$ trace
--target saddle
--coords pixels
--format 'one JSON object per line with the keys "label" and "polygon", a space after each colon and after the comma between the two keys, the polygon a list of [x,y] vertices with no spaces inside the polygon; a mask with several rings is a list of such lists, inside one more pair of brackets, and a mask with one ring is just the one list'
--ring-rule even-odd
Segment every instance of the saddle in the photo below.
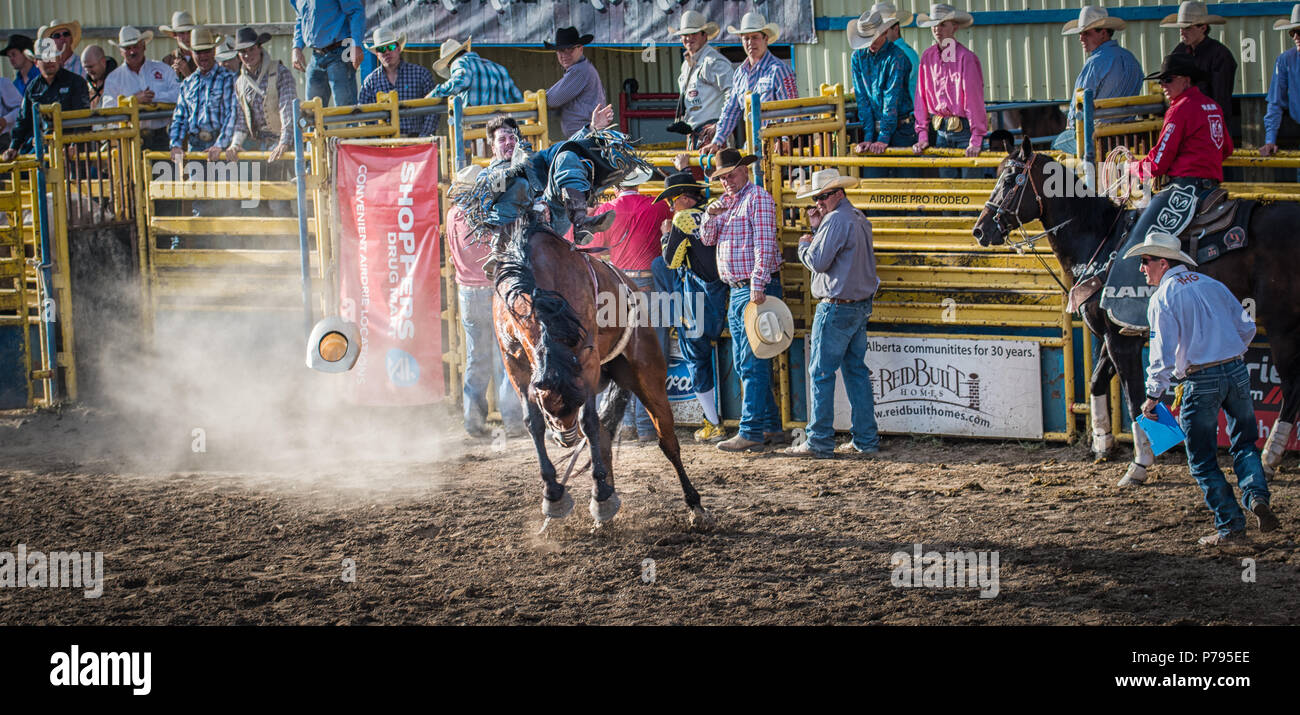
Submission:
{"label": "saddle", "polygon": [[1257,201],[1229,198],[1226,190],[1217,187],[1203,198],[1189,226],[1179,236],[1183,243],[1185,252],[1201,264],[1219,257],[1225,252],[1246,247],[1247,229],[1250,215]]}

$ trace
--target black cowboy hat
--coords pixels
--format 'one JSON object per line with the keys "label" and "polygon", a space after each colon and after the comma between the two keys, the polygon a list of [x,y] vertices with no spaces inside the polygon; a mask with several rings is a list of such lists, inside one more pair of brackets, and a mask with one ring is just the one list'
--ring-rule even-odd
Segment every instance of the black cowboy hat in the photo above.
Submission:
{"label": "black cowboy hat", "polygon": [[743,155],[739,150],[732,148],[726,148],[717,154],[716,170],[708,177],[712,180],[716,180],[742,166],[747,166],[757,161],[757,155]]}
{"label": "black cowboy hat", "polygon": [[271,35],[268,33],[259,33],[251,27],[243,27],[238,30],[234,39],[233,46],[235,50],[240,50],[249,48],[255,45],[261,45],[271,40]]}
{"label": "black cowboy hat", "polygon": [[24,35],[14,34],[7,37],[7,43],[0,53],[2,55],[14,49],[22,51],[30,51],[34,49],[34,40],[30,37]]}
{"label": "black cowboy hat", "polygon": [[560,50],[567,49],[577,46],[584,46],[589,44],[595,39],[593,34],[580,35],[576,27],[566,27],[557,29],[554,43],[547,42],[543,42],[544,48],[548,50]]}
{"label": "black cowboy hat", "polygon": [[1187,76],[1194,82],[1206,80],[1208,75],[1196,66],[1190,55],[1179,53],[1167,55],[1162,62],[1160,71],[1144,76],[1144,81],[1167,79],[1174,76]]}
{"label": "black cowboy hat", "polygon": [[671,174],[665,180],[665,189],[656,197],[654,201],[670,201],[680,195],[685,194],[695,194],[702,204],[703,198],[703,192],[709,187],[705,184],[697,183],[694,176],[690,171],[686,170]]}

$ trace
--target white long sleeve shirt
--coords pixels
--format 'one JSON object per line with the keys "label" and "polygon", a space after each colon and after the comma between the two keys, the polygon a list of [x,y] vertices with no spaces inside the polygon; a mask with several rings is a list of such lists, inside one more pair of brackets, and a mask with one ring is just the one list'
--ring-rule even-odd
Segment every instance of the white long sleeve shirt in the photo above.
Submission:
{"label": "white long sleeve shirt", "polygon": [[1177,266],[1164,274],[1148,305],[1148,320],[1151,327],[1146,392],[1148,397],[1159,398],[1169,386],[1172,377],[1185,378],[1189,366],[1213,363],[1239,357],[1245,352],[1256,333],[1255,322],[1224,284],[1208,276],[1191,271],[1184,266]]}
{"label": "white long sleeve shirt", "polygon": [[[154,103],[175,103],[179,96],[181,87],[174,70],[169,66],[159,61],[146,59],[138,72],[134,72],[127,66],[123,64],[110,73],[105,82],[101,107],[105,108],[118,106],[118,96],[130,96],[145,89],[154,91]],[[143,121],[142,128],[153,129],[167,126],[168,119]]]}

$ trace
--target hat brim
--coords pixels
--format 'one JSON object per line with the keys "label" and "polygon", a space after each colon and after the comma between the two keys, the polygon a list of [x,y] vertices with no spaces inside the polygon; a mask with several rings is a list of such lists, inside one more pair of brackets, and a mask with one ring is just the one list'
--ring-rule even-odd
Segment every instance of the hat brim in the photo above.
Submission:
{"label": "hat brim", "polygon": [[952,20],[958,22],[958,28],[968,28],[974,24],[974,17],[968,13],[959,10],[956,15],[952,17],[939,19],[932,18],[924,13],[917,13],[917,27],[930,28],[940,24],[945,21]]}
{"label": "hat brim", "polygon": [[[794,324],[792,312],[782,299],[767,295],[762,304],[748,303],[744,311],[744,320],[746,337],[755,356],[760,359],[769,359],[777,356],[789,348],[793,341],[794,331]],[[781,341],[774,343],[765,342],[757,330],[757,322],[760,312],[775,312],[782,326],[783,337]]]}
{"label": "hat brim", "polygon": [[806,199],[836,188],[846,189],[858,186],[860,182],[859,178],[853,177],[841,176],[824,185],[810,190],[810,191],[796,195],[796,199]]}
{"label": "hat brim", "polygon": [[1226,19],[1220,16],[1214,15],[1208,15],[1204,18],[1193,22],[1180,22],[1176,13],[1167,16],[1161,20],[1159,27],[1169,29],[1180,29],[1200,24],[1219,25],[1226,24]]}
{"label": "hat brim", "polygon": [[57,56],[52,60],[42,60],[38,55],[34,54],[32,50],[23,50],[23,54],[29,59],[36,62],[45,61],[57,61],[58,57]]}
{"label": "hat brim", "polygon": [[727,30],[729,34],[737,36],[757,32],[763,32],[768,38],[769,43],[774,42],[780,38],[780,28],[774,23],[769,23],[757,28],[737,28],[733,26],[728,26]]}
{"label": "hat brim", "polygon": [[717,169],[708,176],[712,180],[716,180],[742,167],[748,166],[756,162],[758,157],[754,155],[748,155],[742,157],[738,163],[732,166]]}
{"label": "hat brim", "polygon": [[1143,81],[1154,81],[1175,76],[1186,76],[1193,82],[1206,80],[1208,76],[1205,72],[1195,67],[1189,67],[1187,72],[1158,71],[1150,74],[1143,77]]}
{"label": "hat brim", "polygon": [[1080,27],[1077,19],[1072,20],[1065,25],[1061,35],[1076,35],[1088,30],[1097,29],[1108,29],[1116,31],[1120,31],[1126,29],[1126,23],[1121,19],[1117,17],[1106,17],[1095,21],[1086,26]]}
{"label": "hat brim", "polygon": [[864,35],[859,32],[857,19],[850,21],[846,30],[848,41],[852,49],[859,49],[870,46],[878,37],[886,32],[895,25],[901,25],[897,18],[884,18],[880,30],[874,35]]}
{"label": "hat brim", "polygon": [[549,42],[543,41],[544,48],[548,50],[558,50],[569,49],[578,46],[585,46],[591,44],[594,40],[594,34],[587,34],[579,37],[576,42],[570,43],[554,44]]}
{"label": "hat brim", "polygon": [[1275,21],[1273,28],[1276,30],[1289,30],[1297,28],[1300,28],[1300,22],[1292,22],[1289,17]]}
{"label": "hat brim", "polygon": [[472,41],[472,35],[462,44],[458,43],[454,49],[444,55],[440,55],[438,59],[432,64],[432,70],[444,78],[449,78],[449,65],[454,59],[464,52],[469,51]]}
{"label": "hat brim", "polygon": [[670,34],[677,36],[690,35],[701,31],[705,33],[707,39],[711,40],[717,37],[721,33],[721,28],[716,22],[708,21],[704,26],[697,28],[682,28],[675,30],[670,30]]}
{"label": "hat brim", "polygon": [[210,50],[214,50],[220,46],[225,37],[219,34],[213,36],[211,44],[189,46],[177,39],[178,45],[183,49],[190,52],[200,52]]}
{"label": "hat brim", "polygon": [[136,46],[141,43],[146,43],[151,42],[154,37],[152,30],[146,30],[141,32],[138,38],[133,42],[119,44],[119,43],[112,40],[108,40],[109,44],[120,49]]}
{"label": "hat brim", "polygon": [[[407,41],[407,36],[403,34],[395,38],[395,41],[398,45],[398,52],[402,51]],[[375,49],[378,45],[372,43],[364,45],[367,50],[375,54],[379,54]],[[390,44],[386,41],[385,45]]]}
{"label": "hat brim", "polygon": [[695,184],[680,184],[667,188],[655,197],[654,202],[665,201],[670,201],[678,196],[689,193],[697,193],[702,195],[709,187],[705,184],[693,183]]}
{"label": "hat brim", "polygon": [[1139,244],[1126,252],[1124,257],[1125,259],[1141,256],[1151,256],[1180,261],[1193,267],[1197,266],[1197,262],[1184,252],[1164,247],[1144,244]]}
{"label": "hat brim", "polygon": [[255,45],[259,46],[264,44],[272,39],[272,36],[268,33],[258,33],[256,40],[250,43],[243,43],[237,42],[233,43],[233,46],[236,51],[249,48]]}
{"label": "hat brim", "polygon": [[77,21],[70,21],[68,22],[46,27],[43,32],[38,32],[37,42],[43,37],[48,36],[56,30],[62,28],[68,29],[71,33],[71,42],[69,46],[74,48],[79,45],[82,38],[82,31],[81,24]]}

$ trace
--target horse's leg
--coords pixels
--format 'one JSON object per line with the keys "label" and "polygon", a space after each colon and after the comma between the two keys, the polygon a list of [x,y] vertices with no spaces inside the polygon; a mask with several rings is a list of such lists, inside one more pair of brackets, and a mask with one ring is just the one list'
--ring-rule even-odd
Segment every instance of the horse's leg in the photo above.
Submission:
{"label": "horse's leg", "polygon": [[1261,455],[1262,464],[1267,478],[1273,478],[1293,434],[1297,414],[1300,410],[1300,346],[1295,341],[1299,339],[1294,331],[1269,330],[1270,351],[1274,366],[1282,382],[1283,397],[1278,417],[1270,430]]}
{"label": "horse's leg", "polygon": [[1114,364],[1104,342],[1090,380],[1090,410],[1092,434],[1092,442],[1091,449],[1096,462],[1109,460],[1114,447],[1114,437],[1112,432],[1109,399],[1109,390],[1111,381],[1115,374]]}
{"label": "horse's leg", "polygon": [[[558,482],[554,465],[549,458],[545,444],[546,422],[541,410],[533,400],[528,398],[525,422],[535,445],[542,479],[544,483],[542,511],[547,518],[563,519],[572,511],[574,503],[566,488]],[[508,376],[519,395],[528,395],[528,385],[530,373],[526,362],[522,367],[512,358],[506,358],[506,367]]]}
{"label": "horse's leg", "polygon": [[[1107,339],[1108,347],[1121,381],[1121,386],[1127,399],[1130,418],[1135,421],[1145,400],[1144,374],[1141,352],[1144,340],[1140,337],[1120,335],[1117,327],[1112,327]],[[1148,468],[1153,465],[1155,456],[1147,436],[1134,422],[1132,430],[1135,457],[1118,485],[1128,487],[1146,482]]]}
{"label": "horse's leg", "polygon": [[593,487],[589,510],[598,525],[608,521],[614,517],[618,511],[621,503],[612,484],[610,464],[605,458],[608,442],[602,433],[602,423],[597,408],[597,392],[588,390],[587,399],[582,409],[581,420],[582,428],[591,452]]}

